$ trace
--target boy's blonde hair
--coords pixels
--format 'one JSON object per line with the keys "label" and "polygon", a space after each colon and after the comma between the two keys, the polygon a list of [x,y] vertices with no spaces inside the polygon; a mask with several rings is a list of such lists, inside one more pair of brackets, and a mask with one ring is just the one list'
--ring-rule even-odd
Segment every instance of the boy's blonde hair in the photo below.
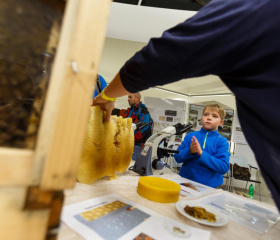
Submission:
{"label": "boy's blonde hair", "polygon": [[226,113],[226,112],[223,107],[222,107],[218,104],[208,104],[210,105],[206,105],[204,108],[203,113],[204,115],[205,110],[208,109],[211,111],[217,112],[219,115],[222,121],[223,120],[224,120]]}

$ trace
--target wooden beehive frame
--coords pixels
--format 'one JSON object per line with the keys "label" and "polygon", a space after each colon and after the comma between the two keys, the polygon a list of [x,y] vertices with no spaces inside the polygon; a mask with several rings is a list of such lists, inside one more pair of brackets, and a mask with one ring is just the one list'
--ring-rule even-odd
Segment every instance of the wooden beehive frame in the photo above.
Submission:
{"label": "wooden beehive frame", "polygon": [[45,104],[35,148],[34,150],[4,148],[0,148],[0,209],[2,216],[0,221],[1,235],[4,239],[27,239],[45,239],[50,209],[23,210],[30,186],[37,186],[42,191],[55,191],[74,187],[76,180],[76,175],[81,153],[84,133],[86,129],[89,111],[89,104],[93,91],[100,58],[102,52],[110,6],[110,0],[68,0],[63,20],[59,43],[53,66]]}

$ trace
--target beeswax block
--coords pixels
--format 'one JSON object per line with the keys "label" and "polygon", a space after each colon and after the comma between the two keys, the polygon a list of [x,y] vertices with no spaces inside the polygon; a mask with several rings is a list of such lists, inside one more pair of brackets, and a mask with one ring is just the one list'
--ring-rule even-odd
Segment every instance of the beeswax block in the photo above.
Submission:
{"label": "beeswax block", "polygon": [[148,176],[144,176],[139,178],[137,192],[140,195],[152,201],[163,203],[168,203],[177,202],[179,198],[180,190],[180,185],[172,181],[165,179],[157,177]]}

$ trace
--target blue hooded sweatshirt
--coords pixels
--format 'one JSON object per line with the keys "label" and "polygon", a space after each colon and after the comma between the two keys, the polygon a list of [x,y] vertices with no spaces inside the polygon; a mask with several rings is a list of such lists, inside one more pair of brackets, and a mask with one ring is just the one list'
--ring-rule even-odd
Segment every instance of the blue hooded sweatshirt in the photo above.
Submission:
{"label": "blue hooded sweatshirt", "polygon": [[[229,169],[229,145],[226,139],[220,135],[217,131],[206,131],[202,127],[200,131],[192,132],[188,133],[184,139],[182,143],[178,148],[179,153],[174,156],[176,161],[183,164],[179,173],[179,175],[183,177],[208,186],[215,188],[223,184],[223,176]],[[200,144],[203,151],[202,155],[200,157],[198,153],[191,154],[189,150],[191,144],[191,140],[194,135]]]}

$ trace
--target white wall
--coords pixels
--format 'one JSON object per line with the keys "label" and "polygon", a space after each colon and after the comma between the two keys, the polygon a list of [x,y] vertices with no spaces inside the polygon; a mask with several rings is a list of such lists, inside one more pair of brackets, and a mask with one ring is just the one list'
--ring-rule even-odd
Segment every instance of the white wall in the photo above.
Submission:
{"label": "white wall", "polygon": [[[192,11],[169,9],[149,7],[139,6],[135,5],[123,4],[112,2],[108,22],[105,44],[99,68],[99,72],[105,79],[109,83],[124,63],[139,50],[143,48],[152,37],[160,37],[164,31],[182,22],[196,14],[196,11]],[[209,91],[222,92],[227,89],[223,83],[215,76],[208,76],[193,79],[189,81],[181,81],[182,84],[170,84],[166,85],[166,88],[174,91],[180,91],[183,86],[186,90],[185,93],[199,93],[204,94]],[[146,97],[153,97],[164,98],[187,101],[189,103],[196,103],[204,101],[210,101],[217,100],[217,98],[209,97],[202,100],[195,97],[189,98],[180,96],[179,99],[177,94],[168,93],[157,90],[150,90],[141,92],[143,99]],[[224,103],[230,108],[235,108],[235,102],[232,97],[230,98],[219,98],[219,102]],[[127,97],[117,99],[116,104],[118,108],[127,108]]]}

